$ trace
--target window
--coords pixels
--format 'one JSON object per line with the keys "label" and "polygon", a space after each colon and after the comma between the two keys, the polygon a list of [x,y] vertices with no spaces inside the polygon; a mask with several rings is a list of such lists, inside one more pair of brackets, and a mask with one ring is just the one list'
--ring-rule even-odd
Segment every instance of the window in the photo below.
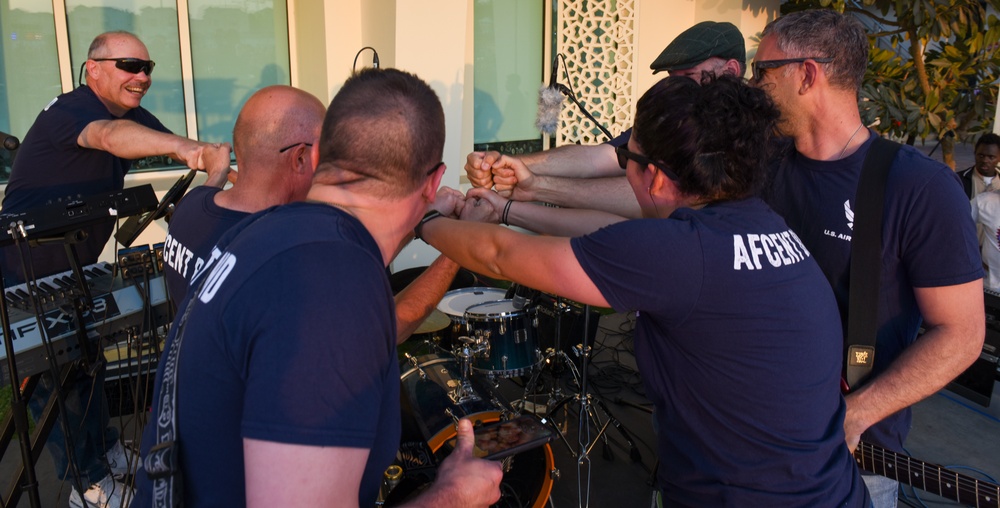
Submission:
{"label": "window", "polygon": [[271,84],[290,84],[287,11],[284,0],[261,0],[254,2],[237,2],[221,0],[189,0],[189,9],[195,101],[199,139],[211,142],[230,142],[237,114],[244,103],[256,91]]}
{"label": "window", "polygon": [[[22,139],[38,114],[49,101],[61,93],[52,6],[51,2],[39,2],[28,0],[0,0],[0,131]],[[13,153],[0,146],[0,176],[5,182],[9,175]]]}
{"label": "window", "polygon": [[474,10],[474,59],[474,141],[476,150],[498,150],[510,154],[540,151],[542,147],[540,133],[535,126],[538,90],[543,81],[544,3],[536,0],[476,0]]}

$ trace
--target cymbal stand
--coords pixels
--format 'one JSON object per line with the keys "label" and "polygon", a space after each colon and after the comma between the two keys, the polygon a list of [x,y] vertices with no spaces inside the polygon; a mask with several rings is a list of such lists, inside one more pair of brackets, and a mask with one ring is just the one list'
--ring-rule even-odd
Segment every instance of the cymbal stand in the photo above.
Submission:
{"label": "cymbal stand", "polygon": [[[602,437],[605,445],[603,456],[610,461],[613,457],[606,433],[609,424],[614,426],[624,439],[629,447],[629,454],[632,462],[641,462],[641,456],[629,433],[601,400],[591,395],[589,391],[587,375],[589,358],[593,349],[589,343],[590,318],[591,310],[589,305],[584,305],[584,326],[582,344],[573,348],[581,359],[581,366],[578,371],[565,352],[560,349],[561,328],[563,315],[569,312],[569,308],[557,296],[556,303],[556,325],[555,350],[548,353],[543,363],[558,368],[557,361],[564,361],[571,371],[579,389],[579,393],[559,398],[561,394],[558,382],[554,383],[547,410],[541,422],[551,425],[570,452],[576,454],[578,473],[578,498],[580,508],[589,506],[591,478],[591,467],[590,454],[594,446]],[[550,416],[569,403],[579,404],[577,448],[573,449],[564,433]],[[532,390],[542,369],[538,369],[527,385],[526,394]],[[599,428],[597,434],[591,439],[591,420],[593,420],[595,428]],[[604,422],[595,410],[595,406],[600,408],[606,418]]]}

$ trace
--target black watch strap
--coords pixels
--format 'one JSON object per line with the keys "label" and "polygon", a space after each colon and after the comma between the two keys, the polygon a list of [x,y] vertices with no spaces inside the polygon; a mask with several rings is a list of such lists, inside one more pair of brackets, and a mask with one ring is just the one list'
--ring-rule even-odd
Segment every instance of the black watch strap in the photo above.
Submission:
{"label": "black watch strap", "polygon": [[415,227],[414,232],[416,239],[422,239],[422,229],[424,225],[428,222],[432,220],[443,216],[441,213],[435,210],[426,213],[420,221]]}

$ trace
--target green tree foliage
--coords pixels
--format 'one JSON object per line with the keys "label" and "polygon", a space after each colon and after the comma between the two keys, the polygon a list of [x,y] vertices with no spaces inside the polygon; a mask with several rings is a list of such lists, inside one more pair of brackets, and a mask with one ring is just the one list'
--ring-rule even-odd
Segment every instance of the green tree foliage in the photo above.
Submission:
{"label": "green tree foliage", "polygon": [[980,134],[991,130],[996,108],[998,78],[1000,74],[1000,21],[995,14],[1000,11],[1000,0],[789,0],[781,7],[784,13],[811,8],[830,8],[857,16],[869,29],[872,48],[859,103],[863,120],[869,124],[878,121],[877,130],[912,143],[917,139],[935,138],[941,140],[944,162],[954,168],[954,139],[970,141]]}

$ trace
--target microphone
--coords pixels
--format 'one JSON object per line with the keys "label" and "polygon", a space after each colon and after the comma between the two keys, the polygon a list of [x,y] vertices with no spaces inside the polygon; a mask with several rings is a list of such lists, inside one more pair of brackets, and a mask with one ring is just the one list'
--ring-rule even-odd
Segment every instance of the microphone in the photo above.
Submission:
{"label": "microphone", "polygon": [[536,120],[536,128],[540,131],[551,136],[555,134],[559,120],[559,116],[564,98],[557,81],[558,71],[558,55],[553,61],[551,76],[548,85],[543,83],[539,90],[538,109]]}
{"label": "microphone", "polygon": [[17,137],[6,133],[0,132],[0,139],[2,139],[2,146],[6,149],[10,151],[16,150],[19,146],[20,142]]}
{"label": "microphone", "polygon": [[522,285],[516,285],[516,286],[512,300],[512,304],[515,310],[521,310],[533,300],[535,295],[535,290]]}

